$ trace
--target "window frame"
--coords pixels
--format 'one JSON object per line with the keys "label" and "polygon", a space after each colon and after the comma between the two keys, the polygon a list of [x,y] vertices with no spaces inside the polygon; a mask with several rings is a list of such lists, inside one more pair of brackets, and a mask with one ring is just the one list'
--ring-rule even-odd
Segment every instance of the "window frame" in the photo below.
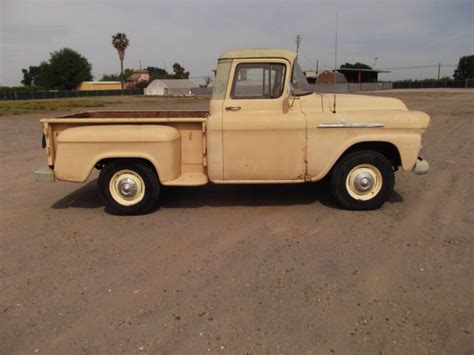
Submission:
{"label": "window frame", "polygon": [[[288,64],[281,62],[240,62],[242,63],[237,63],[234,69],[232,84],[230,90],[229,97],[233,100],[253,100],[258,99],[271,100],[278,99],[282,97],[285,90],[286,80],[287,82]],[[266,69],[264,66],[269,66],[271,72],[271,66],[281,65],[284,69],[282,74],[283,82],[282,88],[279,96],[271,97],[273,96],[258,96],[238,97],[234,96],[237,82],[237,78],[239,71],[239,66],[244,66],[247,65],[260,65]],[[271,88],[268,90],[271,91]]]}

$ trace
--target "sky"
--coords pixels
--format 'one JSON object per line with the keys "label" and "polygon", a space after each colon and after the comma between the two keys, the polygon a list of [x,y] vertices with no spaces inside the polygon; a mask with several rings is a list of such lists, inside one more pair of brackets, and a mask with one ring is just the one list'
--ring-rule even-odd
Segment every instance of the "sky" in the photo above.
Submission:
{"label": "sky", "polygon": [[[225,50],[240,48],[283,48],[295,50],[295,38],[298,33],[302,36],[299,61],[304,70],[314,69],[318,60],[320,70],[334,68],[336,16],[338,33],[337,65],[347,62],[363,62],[381,69],[429,65],[434,67],[411,69],[395,69],[381,76],[381,80],[396,80],[408,78],[429,78],[437,76],[437,64],[456,65],[461,56],[474,54],[474,0],[316,0],[308,1],[252,0],[177,0],[171,1],[149,0],[0,0],[0,85],[19,85],[22,78],[21,69],[48,59],[50,52],[66,47],[77,50],[91,62],[95,79],[99,79],[105,73],[118,73],[120,66],[118,56],[111,44],[111,36],[117,32],[125,32],[131,41],[125,59],[125,67],[138,68],[141,60],[142,67],[157,66],[172,71],[172,64],[178,62],[191,72],[191,77],[211,76],[218,56]],[[441,76],[451,76],[455,67],[442,65]]]}

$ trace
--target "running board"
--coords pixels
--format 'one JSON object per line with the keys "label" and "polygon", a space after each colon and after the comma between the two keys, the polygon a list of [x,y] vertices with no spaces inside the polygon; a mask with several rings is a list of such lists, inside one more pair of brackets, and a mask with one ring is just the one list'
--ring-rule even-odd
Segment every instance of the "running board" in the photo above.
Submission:
{"label": "running board", "polygon": [[207,175],[201,174],[184,174],[182,175],[176,179],[163,182],[161,182],[162,185],[169,186],[198,186],[205,185],[208,183],[208,179]]}

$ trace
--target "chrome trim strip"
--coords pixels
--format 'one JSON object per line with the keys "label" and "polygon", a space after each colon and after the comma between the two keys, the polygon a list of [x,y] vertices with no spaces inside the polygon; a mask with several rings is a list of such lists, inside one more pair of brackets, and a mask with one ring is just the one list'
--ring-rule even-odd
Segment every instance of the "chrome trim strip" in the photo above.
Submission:
{"label": "chrome trim strip", "polygon": [[379,128],[384,127],[384,124],[380,123],[323,123],[319,125],[318,124],[318,128]]}

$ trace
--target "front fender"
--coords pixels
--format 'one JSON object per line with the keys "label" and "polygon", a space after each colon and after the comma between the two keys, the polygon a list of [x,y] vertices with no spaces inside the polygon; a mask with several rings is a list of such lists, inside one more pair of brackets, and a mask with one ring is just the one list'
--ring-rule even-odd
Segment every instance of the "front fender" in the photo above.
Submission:
{"label": "front fender", "polygon": [[[403,171],[411,171],[415,166],[419,151],[421,142],[421,136],[419,133],[403,132],[386,132],[376,129],[370,129],[370,132],[361,132],[362,129],[350,129],[332,129],[325,134],[324,142],[320,142],[312,147],[308,154],[321,157],[318,159],[310,159],[309,173],[312,181],[317,181],[324,178],[341,156],[353,146],[360,143],[377,142],[393,144],[398,150],[401,160],[401,166]],[[346,130],[345,134],[340,134],[342,130]]]}
{"label": "front fender", "polygon": [[148,161],[156,168],[160,181],[175,180],[181,173],[181,139],[179,131],[173,127],[162,125],[136,125],[93,125],[67,128],[58,135],[57,139],[56,158],[54,164],[55,177],[59,180],[77,182],[82,182],[86,181],[95,165],[101,160],[113,158],[140,158]]}

